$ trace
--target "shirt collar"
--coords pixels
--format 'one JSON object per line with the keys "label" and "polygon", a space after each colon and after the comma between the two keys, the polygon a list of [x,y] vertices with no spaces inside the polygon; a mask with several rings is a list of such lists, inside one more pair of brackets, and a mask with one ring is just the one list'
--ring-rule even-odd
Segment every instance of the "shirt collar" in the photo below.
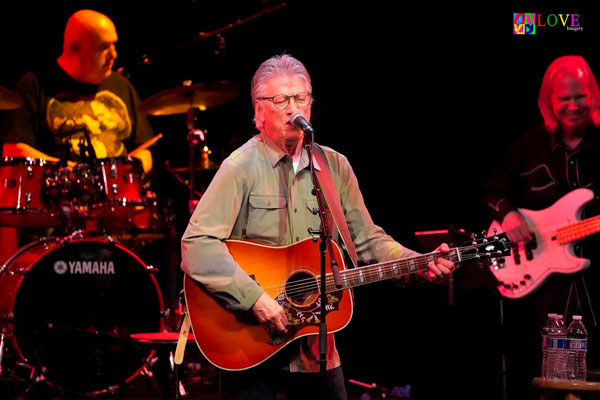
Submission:
{"label": "shirt collar", "polygon": [[[562,131],[559,130],[552,134],[551,135],[551,151],[556,151],[560,147],[566,150],[567,148],[562,139]],[[591,141],[591,136],[595,133],[591,131],[590,126],[588,126],[585,131],[584,136],[582,140],[577,147],[577,148],[581,149],[585,147],[589,148],[593,148]]]}
{"label": "shirt collar", "polygon": [[[274,169],[278,162],[289,155],[279,148],[266,136],[259,134],[257,139],[263,143],[264,143],[265,152],[268,159]],[[301,170],[308,167],[308,157],[307,153],[303,147],[301,158],[299,163],[298,170]],[[321,169],[316,159],[313,154],[313,161],[315,169],[320,171]]]}

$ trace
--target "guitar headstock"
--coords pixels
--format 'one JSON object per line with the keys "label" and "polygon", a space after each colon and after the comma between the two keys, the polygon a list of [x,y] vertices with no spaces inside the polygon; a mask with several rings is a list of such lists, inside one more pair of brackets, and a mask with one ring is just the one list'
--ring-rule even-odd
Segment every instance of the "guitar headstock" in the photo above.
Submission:
{"label": "guitar headstock", "polygon": [[510,255],[511,247],[511,243],[506,233],[501,233],[490,236],[479,238],[479,240],[475,234],[472,235],[472,240],[469,244],[465,243],[465,247],[461,247],[461,258],[463,261],[470,260],[481,261],[490,260],[494,266],[504,263],[504,257]]}

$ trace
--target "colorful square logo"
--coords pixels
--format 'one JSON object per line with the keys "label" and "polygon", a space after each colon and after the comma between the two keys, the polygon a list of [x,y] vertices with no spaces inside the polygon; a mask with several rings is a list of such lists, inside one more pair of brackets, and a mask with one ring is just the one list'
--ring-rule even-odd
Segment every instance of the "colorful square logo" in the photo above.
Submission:
{"label": "colorful square logo", "polygon": [[513,34],[520,35],[535,35],[535,13],[513,13]]}

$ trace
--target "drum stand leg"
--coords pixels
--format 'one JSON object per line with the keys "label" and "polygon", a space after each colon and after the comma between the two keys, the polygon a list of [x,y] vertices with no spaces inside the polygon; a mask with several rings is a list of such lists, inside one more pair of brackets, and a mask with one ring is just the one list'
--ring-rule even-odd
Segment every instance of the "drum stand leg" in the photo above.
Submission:
{"label": "drum stand leg", "polygon": [[2,375],[2,368],[3,358],[5,347],[5,341],[6,333],[5,335],[5,330],[4,328],[0,334],[0,378]]}
{"label": "drum stand leg", "polygon": [[169,359],[172,371],[173,371],[174,379],[175,399],[178,400],[188,395],[182,382],[179,378],[179,365],[174,362],[174,353],[171,351],[169,354]]}

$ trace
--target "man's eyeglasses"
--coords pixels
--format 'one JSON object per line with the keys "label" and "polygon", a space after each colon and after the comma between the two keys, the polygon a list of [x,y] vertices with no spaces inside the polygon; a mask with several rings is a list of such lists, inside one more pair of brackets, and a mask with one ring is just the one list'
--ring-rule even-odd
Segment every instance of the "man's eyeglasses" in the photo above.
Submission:
{"label": "man's eyeglasses", "polygon": [[308,92],[301,92],[291,96],[281,94],[269,97],[260,97],[256,100],[271,100],[273,103],[275,108],[280,109],[285,109],[289,104],[290,98],[294,98],[295,104],[300,107],[305,107],[309,105],[312,98],[312,94]]}

